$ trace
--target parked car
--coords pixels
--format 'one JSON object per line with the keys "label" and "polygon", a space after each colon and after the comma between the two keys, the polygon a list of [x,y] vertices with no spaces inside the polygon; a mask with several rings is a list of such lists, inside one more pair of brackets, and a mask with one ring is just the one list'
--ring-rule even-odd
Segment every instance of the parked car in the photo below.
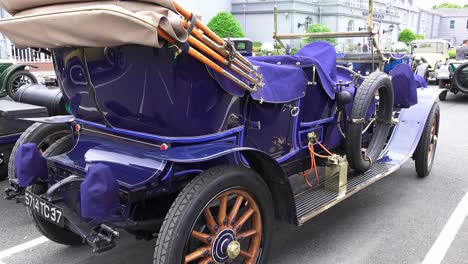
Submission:
{"label": "parked car", "polygon": [[38,83],[36,78],[28,69],[35,66],[31,66],[33,65],[17,64],[14,60],[4,59],[0,59],[0,97],[8,96],[13,97],[16,90],[22,86],[28,84]]}
{"label": "parked car", "polygon": [[449,44],[446,40],[432,39],[426,39],[424,40],[416,40],[410,43],[412,56],[413,69],[415,73],[423,77],[427,80],[435,80],[435,74],[439,67],[447,62],[449,58],[448,54]]}
{"label": "parked car", "polygon": [[448,93],[449,92],[456,94],[460,92],[464,93],[468,93],[468,61],[450,61],[447,65],[442,65],[437,73],[436,79],[438,80],[439,84],[439,88],[444,89],[439,96],[440,100],[445,100]]}
{"label": "parked car", "polygon": [[[66,245],[89,244],[95,253],[113,249],[122,229],[139,238],[155,240],[154,264],[207,263],[266,263],[274,231],[272,227],[274,219],[296,225],[301,225],[359,191],[399,169],[409,159],[414,158],[417,176],[427,177],[433,167],[439,132],[440,109],[436,101],[439,91],[434,89],[418,89],[411,66],[402,63],[393,69],[391,79],[387,73],[376,72],[364,77],[347,68],[337,66],[335,48],[327,42],[314,42],[304,47],[294,55],[244,57],[175,1],[116,2],[69,9],[68,1],[56,1],[46,10],[36,7],[53,1],[30,1],[4,0],[13,11],[28,9],[0,22],[0,30],[14,42],[25,45],[52,47],[58,81],[74,118],[36,118],[37,123],[61,124],[70,128],[69,134],[52,145],[43,153],[33,144],[23,141],[17,144],[7,197],[21,201],[27,208],[38,231],[54,242]],[[32,33],[36,28],[52,28],[46,38]],[[127,31],[114,31],[116,23]],[[92,20],[93,27],[80,27]],[[30,134],[40,133],[31,128]]]}

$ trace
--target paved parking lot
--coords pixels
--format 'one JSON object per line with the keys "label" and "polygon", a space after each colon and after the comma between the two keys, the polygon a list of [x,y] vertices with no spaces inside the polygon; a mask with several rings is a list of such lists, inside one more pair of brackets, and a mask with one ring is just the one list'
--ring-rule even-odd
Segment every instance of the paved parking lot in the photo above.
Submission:
{"label": "paved parking lot", "polygon": [[[466,213],[461,202],[468,191],[468,95],[449,95],[446,102],[441,102],[441,127],[437,155],[431,176],[426,179],[417,179],[413,161],[409,162],[400,170],[324,213],[301,227],[279,224],[275,228],[275,237],[270,263],[280,264],[325,263],[419,263],[438,263],[436,256],[442,255],[443,263],[457,264],[468,263],[468,219],[463,219]],[[155,242],[136,241],[128,235],[123,236],[115,250],[98,255],[92,254],[88,247],[73,248],[55,244],[42,238],[31,223],[27,215],[25,208],[10,201],[0,200],[0,264],[47,263],[151,263]],[[3,182],[0,186],[2,190],[7,183]]]}

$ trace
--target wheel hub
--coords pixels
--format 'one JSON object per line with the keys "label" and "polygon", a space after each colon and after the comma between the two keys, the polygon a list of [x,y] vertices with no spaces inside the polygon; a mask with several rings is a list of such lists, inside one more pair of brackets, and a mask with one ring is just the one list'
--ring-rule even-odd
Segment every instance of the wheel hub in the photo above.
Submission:
{"label": "wheel hub", "polygon": [[213,243],[212,251],[212,255],[213,259],[216,263],[224,263],[229,260],[233,260],[233,259],[237,258],[240,253],[240,244],[241,243],[237,242],[234,230],[230,229],[225,229],[220,231]]}
{"label": "wheel hub", "polygon": [[227,253],[228,257],[232,260],[236,259],[239,255],[241,250],[241,246],[239,242],[235,241],[231,241],[229,244],[227,249]]}

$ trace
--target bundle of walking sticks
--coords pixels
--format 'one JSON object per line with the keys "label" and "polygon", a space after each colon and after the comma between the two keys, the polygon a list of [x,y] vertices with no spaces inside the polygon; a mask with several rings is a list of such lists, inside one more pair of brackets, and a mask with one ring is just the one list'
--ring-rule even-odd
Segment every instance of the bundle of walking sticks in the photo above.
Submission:
{"label": "bundle of walking sticks", "polygon": [[[199,61],[205,64],[216,72],[224,76],[247,91],[256,92],[264,86],[262,75],[258,71],[258,67],[255,66],[237,51],[232,43],[221,38],[200,21],[197,16],[187,10],[175,1],[172,1],[176,9],[182,17],[184,27],[188,30],[189,36],[187,43],[179,43],[161,28],[158,28],[158,35],[170,44],[177,49],[176,55],[185,52]],[[232,73],[226,69],[232,70]]]}

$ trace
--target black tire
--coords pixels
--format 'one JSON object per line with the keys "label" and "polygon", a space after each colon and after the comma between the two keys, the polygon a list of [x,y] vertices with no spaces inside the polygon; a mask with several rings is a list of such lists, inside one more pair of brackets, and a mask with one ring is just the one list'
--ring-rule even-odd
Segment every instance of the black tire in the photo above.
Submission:
{"label": "black tire", "polygon": [[0,150],[1,159],[4,161],[0,164],[0,182],[8,177],[8,165],[11,152],[11,150],[6,148]]}
{"label": "black tire", "polygon": [[423,133],[414,154],[415,163],[416,171],[419,177],[425,177],[429,175],[431,171],[436,152],[438,138],[439,132],[440,110],[439,104],[436,102],[433,106],[431,111],[426,121]]}
{"label": "black tire", "polygon": [[36,123],[31,126],[20,136],[12,150],[10,158],[8,165],[8,176],[11,180],[16,178],[15,173],[14,161],[16,154],[17,149],[20,145],[28,143],[34,143],[38,145],[39,149],[43,152],[45,152],[49,146],[50,146],[58,140],[67,135],[71,135],[71,128],[69,124],[50,124]]}
{"label": "black tire", "polygon": [[[267,186],[260,176],[252,170],[242,167],[217,167],[205,171],[190,182],[178,196],[166,216],[156,243],[154,258],[154,264],[177,264],[184,263],[186,253],[194,252],[186,248],[190,243],[190,236],[196,223],[211,202],[226,190],[242,190],[252,196],[261,213],[262,230],[259,254],[255,256],[257,263],[267,263],[267,259],[271,238],[272,231],[273,207],[271,194]],[[223,227],[231,221],[227,220],[221,221],[224,225],[219,226],[219,232],[224,232]],[[214,246],[218,240],[217,237],[212,242]],[[218,216],[216,221],[219,223]]]}
{"label": "black tire", "polygon": [[442,91],[439,95],[439,100],[441,101],[445,101],[448,93],[448,90],[446,90]]}
{"label": "black tire", "polygon": [[446,81],[441,79],[440,81],[439,79],[439,87],[440,89],[444,89],[446,84]]}
{"label": "black tire", "polygon": [[13,99],[15,98],[15,94],[17,90],[18,89],[22,86],[28,84],[38,83],[37,79],[36,78],[31,72],[24,70],[19,70],[14,72],[8,77],[8,78],[6,86],[6,93]]}
{"label": "black tire", "polygon": [[[394,100],[392,82],[387,74],[380,72],[374,72],[367,78],[358,89],[347,125],[346,136],[346,153],[349,164],[351,168],[360,173],[364,172],[370,169],[372,165],[377,159],[384,147],[390,131],[393,114],[393,106]],[[375,97],[378,90],[379,96],[379,104],[377,120],[373,130],[373,134],[366,151],[362,153],[362,134],[365,127],[365,118],[371,103]]]}
{"label": "black tire", "polygon": [[[34,224],[40,233],[52,241],[60,244],[72,246],[77,246],[83,244],[83,240],[81,237],[66,229],[64,229],[47,221],[38,215],[34,212],[28,207],[27,209],[30,216]],[[73,146],[72,135],[69,135],[62,138],[50,146],[43,154],[44,157],[50,157],[62,154],[70,150]],[[47,190],[47,186],[43,184],[35,184],[27,188],[29,191],[37,195],[43,195]]]}
{"label": "black tire", "polygon": [[454,73],[453,77],[454,85],[455,83],[455,88],[460,91],[466,93],[468,93],[468,62],[466,62],[457,67],[457,68]]}

